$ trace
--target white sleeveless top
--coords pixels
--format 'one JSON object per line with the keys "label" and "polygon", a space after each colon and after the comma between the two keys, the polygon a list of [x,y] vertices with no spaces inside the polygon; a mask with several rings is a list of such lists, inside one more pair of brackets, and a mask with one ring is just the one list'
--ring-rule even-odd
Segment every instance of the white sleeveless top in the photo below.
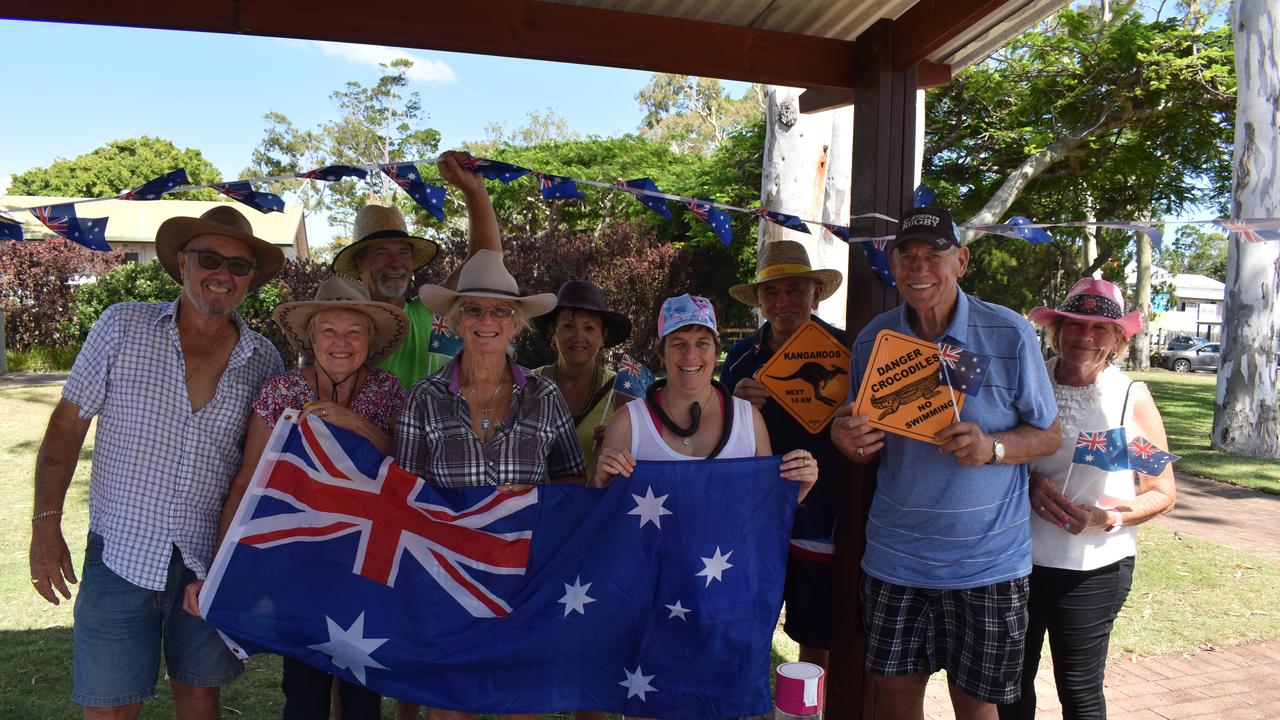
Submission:
{"label": "white sleeveless top", "polygon": [[[1061,443],[1055,454],[1029,462],[1030,471],[1052,478],[1061,490],[1066,481],[1064,493],[1074,504],[1109,507],[1131,501],[1135,496],[1135,474],[1129,469],[1108,472],[1089,465],[1072,464],[1078,434],[1083,431],[1097,432],[1125,425],[1127,442],[1137,437],[1139,430],[1130,424],[1135,401],[1131,379],[1119,370],[1109,366],[1099,376],[1094,385],[1083,387],[1059,385],[1054,375],[1057,358],[1052,358],[1045,362],[1058,407],[1062,433]],[[1124,526],[1113,534],[1091,529],[1075,536],[1031,513],[1032,556],[1034,565],[1075,570],[1090,570],[1100,568],[1136,554],[1136,527]]]}
{"label": "white sleeveless top", "polygon": [[[683,455],[670,448],[662,438],[650,415],[643,399],[638,399],[628,403],[624,408],[630,413],[631,431],[631,453],[636,460],[683,461],[706,459]],[[752,457],[756,455],[756,441],[750,403],[740,398],[732,397],[733,405],[733,426],[730,430],[730,436],[717,459]]]}

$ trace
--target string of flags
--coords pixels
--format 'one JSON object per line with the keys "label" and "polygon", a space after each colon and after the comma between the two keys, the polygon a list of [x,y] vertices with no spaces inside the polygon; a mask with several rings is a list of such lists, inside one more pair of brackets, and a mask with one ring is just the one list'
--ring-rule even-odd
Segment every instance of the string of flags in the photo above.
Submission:
{"label": "string of flags", "polygon": [[[292,180],[337,181],[349,178],[366,179],[371,171],[380,171],[437,220],[444,221],[445,188],[424,181],[418,166],[435,160],[360,165],[331,165],[300,173],[254,178],[232,182],[191,185],[184,169],[178,169],[114,196],[31,208],[11,208],[7,211],[28,210],[51,232],[89,248],[104,251],[111,249],[105,240],[106,218],[79,218],[75,206],[106,200],[151,201],[170,193],[209,188],[263,213],[284,211],[284,201],[279,195],[254,189],[253,184]],[[644,206],[669,221],[673,216],[668,202],[681,203],[698,220],[707,225],[726,247],[732,242],[731,212],[751,215],[793,231],[811,234],[813,226],[822,227],[848,244],[861,246],[875,274],[887,284],[894,285],[884,247],[892,235],[855,236],[852,222],[875,220],[896,223],[896,219],[876,212],[851,217],[849,226],[813,220],[767,208],[742,208],[703,197],[680,196],[663,192],[651,178],[645,177],[607,183],[546,173],[493,159],[470,157],[461,164],[488,179],[507,184],[526,176],[535,178],[541,197],[547,200],[585,200],[580,185],[628,193]],[[959,230],[995,234],[1034,243],[1053,242],[1049,227],[1106,227],[1146,234],[1158,250],[1162,246],[1164,221],[1072,221],[1040,224],[1022,216],[1013,216],[1005,223],[959,226]],[[1280,241],[1280,219],[1261,218],[1219,219],[1177,220],[1178,224],[1215,225],[1247,242]],[[0,240],[23,240],[19,221],[0,209]],[[924,185],[915,190],[913,201],[916,206],[932,204],[935,194]]]}

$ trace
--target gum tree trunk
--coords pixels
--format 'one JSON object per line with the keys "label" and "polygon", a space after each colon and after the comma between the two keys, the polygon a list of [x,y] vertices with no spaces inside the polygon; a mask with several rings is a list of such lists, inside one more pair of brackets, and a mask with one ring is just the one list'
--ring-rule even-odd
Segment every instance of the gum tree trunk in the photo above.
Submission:
{"label": "gum tree trunk", "polygon": [[[852,107],[802,115],[799,111],[800,89],[769,85],[766,89],[766,131],[761,198],[761,206],[808,219],[842,224],[848,223],[851,164]],[[785,239],[804,243],[814,268],[832,268],[847,274],[849,246],[823,228],[810,226],[812,235],[787,229],[761,218],[758,237],[761,244]],[[836,294],[819,305],[817,315],[839,327],[845,327],[846,289],[843,283]]]}
{"label": "gum tree trunk", "polygon": [[[1234,232],[1229,247],[1221,362],[1217,380],[1212,447],[1228,452],[1255,457],[1280,457],[1280,420],[1276,396],[1277,364],[1276,345],[1280,287],[1280,241],[1250,243]],[[1280,45],[1276,34],[1280,27],[1280,0],[1236,0],[1230,15],[1234,36],[1238,84],[1232,216],[1236,218],[1280,218]]]}

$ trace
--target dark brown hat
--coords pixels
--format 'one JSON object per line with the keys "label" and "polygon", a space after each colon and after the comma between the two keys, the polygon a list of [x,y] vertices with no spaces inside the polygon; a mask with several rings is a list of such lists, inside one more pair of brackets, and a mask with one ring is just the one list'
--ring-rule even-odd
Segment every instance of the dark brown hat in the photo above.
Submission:
{"label": "dark brown hat", "polygon": [[568,309],[590,312],[600,315],[607,331],[606,337],[603,347],[607,348],[615,346],[625,341],[630,335],[632,324],[629,318],[608,309],[601,288],[593,283],[581,280],[569,280],[562,285],[557,294],[555,307],[550,313],[531,320],[542,333],[550,334],[559,310]]}
{"label": "dark brown hat", "polygon": [[259,288],[278,273],[284,262],[284,256],[281,249],[253,235],[251,224],[243,214],[231,206],[221,205],[204,212],[199,218],[187,217],[173,217],[163,222],[157,231],[155,242],[155,252],[162,266],[171,277],[181,285],[182,281],[178,267],[177,256],[195,236],[207,234],[215,234],[234,238],[247,244],[255,255],[257,268],[248,288],[250,292]]}

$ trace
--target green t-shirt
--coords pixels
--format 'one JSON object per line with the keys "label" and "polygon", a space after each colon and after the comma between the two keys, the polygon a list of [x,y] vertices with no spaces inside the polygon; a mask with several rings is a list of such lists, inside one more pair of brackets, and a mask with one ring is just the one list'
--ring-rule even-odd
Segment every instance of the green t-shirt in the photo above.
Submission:
{"label": "green t-shirt", "polygon": [[[410,322],[406,339],[393,353],[374,366],[388,371],[396,375],[407,388],[412,387],[418,381],[435,373],[453,358],[452,354],[431,351],[434,319],[433,313],[423,305],[420,299],[416,297],[406,302],[404,310]],[[461,344],[455,342],[450,344],[456,347]]]}

